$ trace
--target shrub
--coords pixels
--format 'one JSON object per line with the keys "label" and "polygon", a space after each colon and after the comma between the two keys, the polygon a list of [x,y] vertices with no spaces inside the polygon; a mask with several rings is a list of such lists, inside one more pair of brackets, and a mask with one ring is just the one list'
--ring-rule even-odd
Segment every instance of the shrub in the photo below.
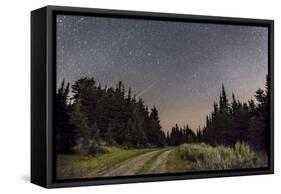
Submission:
{"label": "shrub", "polygon": [[94,156],[98,154],[108,153],[109,151],[109,149],[105,146],[106,144],[102,142],[100,142],[94,140],[90,140],[86,141],[82,141],[80,144],[79,142],[75,148],[74,148],[77,153],[88,156]]}
{"label": "shrub", "polygon": [[241,142],[243,143],[236,143],[233,148],[229,147],[221,146],[213,147],[209,145],[203,144],[184,144],[178,147],[179,154],[182,159],[188,161],[190,165],[189,165],[192,170],[221,170],[232,169],[251,168],[255,168],[264,167],[267,165],[265,161],[261,159],[258,154],[251,150],[248,144]]}

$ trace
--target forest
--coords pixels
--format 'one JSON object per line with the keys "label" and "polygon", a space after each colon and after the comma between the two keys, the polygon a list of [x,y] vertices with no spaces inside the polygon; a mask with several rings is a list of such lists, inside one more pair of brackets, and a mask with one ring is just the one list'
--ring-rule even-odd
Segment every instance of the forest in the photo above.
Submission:
{"label": "forest", "polygon": [[199,126],[195,134],[187,125],[180,129],[177,124],[172,128],[171,133],[168,132],[166,136],[166,142],[170,145],[179,145],[183,143],[196,142],[203,142],[214,146],[217,145],[233,146],[238,142],[245,142],[249,144],[252,149],[259,151],[268,151],[269,129],[269,79],[266,75],[266,82],[264,90],[259,88],[254,94],[255,100],[249,98],[248,102],[242,102],[236,98],[233,92],[231,102],[227,97],[224,85],[222,85],[220,96],[218,102],[213,102],[213,110],[210,114],[206,116],[206,123],[202,130]]}
{"label": "forest", "polygon": [[126,147],[136,147],[140,148],[145,147],[164,147],[166,143],[165,135],[161,128],[157,109],[154,106],[150,111],[141,99],[136,100],[136,96],[131,94],[131,88],[126,93],[123,83],[119,82],[116,88],[110,87],[110,88],[98,86],[93,78],[83,78],[76,81],[71,87],[73,96],[69,98],[70,87],[69,83],[62,82],[57,94],[56,109],[56,137],[57,145],[56,147],[58,152],[71,152],[75,150],[81,151],[87,154],[94,154],[102,150],[103,145],[116,145]]}
{"label": "forest", "polygon": [[71,85],[62,81],[56,93],[55,117],[56,147],[57,153],[77,153],[93,156],[100,153],[106,153],[106,146],[113,146],[123,148],[162,148],[170,146],[176,146],[187,143],[204,143],[213,146],[223,145],[224,146],[233,147],[239,142],[247,143],[253,150],[265,152],[268,150],[269,120],[269,79],[266,75],[265,89],[257,89],[254,95],[255,99],[249,99],[248,102],[242,102],[236,98],[233,92],[231,100],[228,99],[224,85],[221,86],[221,91],[219,99],[213,103],[213,110],[210,114],[206,115],[206,124],[202,128],[192,129],[187,124],[180,128],[177,123],[169,132],[165,133],[162,129],[158,112],[156,107],[149,108],[140,97],[137,99],[130,88],[127,89],[121,81],[114,87],[101,86],[94,78],[82,78],[76,81]]}

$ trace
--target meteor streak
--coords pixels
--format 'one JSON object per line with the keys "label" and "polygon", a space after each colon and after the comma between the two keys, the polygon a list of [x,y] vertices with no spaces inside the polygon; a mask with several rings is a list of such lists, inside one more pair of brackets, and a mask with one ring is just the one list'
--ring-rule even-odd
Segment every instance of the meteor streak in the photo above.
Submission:
{"label": "meteor streak", "polygon": [[136,96],[138,98],[144,94],[150,89],[158,82],[156,81],[155,81],[147,87],[141,92]]}

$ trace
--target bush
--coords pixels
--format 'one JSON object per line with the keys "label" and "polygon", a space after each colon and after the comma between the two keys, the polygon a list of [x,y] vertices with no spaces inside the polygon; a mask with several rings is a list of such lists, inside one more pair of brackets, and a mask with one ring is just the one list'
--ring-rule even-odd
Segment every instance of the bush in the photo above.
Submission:
{"label": "bush", "polygon": [[96,141],[94,140],[90,140],[86,141],[82,141],[80,144],[79,142],[75,148],[74,148],[76,152],[77,152],[83,155],[90,156],[94,156],[98,154],[102,154],[110,152],[109,151],[105,145],[106,145],[105,143]]}
{"label": "bush", "polygon": [[243,143],[236,143],[233,148],[229,147],[221,146],[213,147],[209,145],[203,144],[184,144],[178,147],[178,152],[181,158],[189,162],[191,170],[220,170],[233,169],[250,168],[254,168],[265,167],[268,163],[260,158],[258,154],[251,150],[248,144]]}

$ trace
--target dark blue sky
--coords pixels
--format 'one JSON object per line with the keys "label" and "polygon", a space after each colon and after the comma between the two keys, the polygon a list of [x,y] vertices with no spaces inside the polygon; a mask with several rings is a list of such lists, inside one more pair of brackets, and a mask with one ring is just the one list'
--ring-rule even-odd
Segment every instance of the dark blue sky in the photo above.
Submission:
{"label": "dark blue sky", "polygon": [[145,103],[151,107],[155,105],[159,111],[162,127],[166,131],[177,123],[181,126],[188,124],[193,128],[205,125],[205,118],[212,110],[214,100],[217,100],[223,83],[230,98],[233,91],[237,98],[243,101],[253,98],[254,92],[259,88],[263,88],[268,70],[268,30],[264,27],[191,23],[128,19],[117,19],[111,18],[58,15],[57,20],[57,78],[58,84],[64,79],[71,83],[82,77],[92,76],[103,85],[114,86],[120,80],[125,83],[126,88],[131,87],[134,94],[143,99]]}

